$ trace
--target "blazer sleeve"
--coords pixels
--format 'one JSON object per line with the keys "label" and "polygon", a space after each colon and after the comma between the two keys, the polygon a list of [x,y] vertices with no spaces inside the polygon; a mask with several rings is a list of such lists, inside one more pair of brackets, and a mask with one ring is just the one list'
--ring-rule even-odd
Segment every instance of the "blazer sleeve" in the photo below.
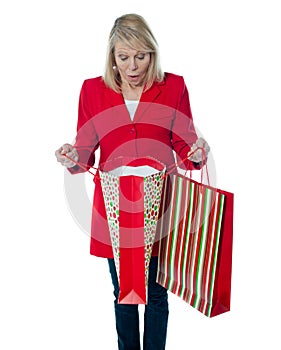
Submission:
{"label": "blazer sleeve", "polygon": [[171,137],[173,148],[176,153],[177,159],[178,162],[184,160],[184,166],[186,170],[193,170],[200,169],[202,165],[201,163],[196,163],[189,160],[185,160],[189,151],[190,151],[191,147],[196,141],[198,137],[194,126],[192,114],[190,104],[189,95],[184,79],[180,77],[181,80],[179,86],[180,86],[178,94],[178,102],[172,125]]}
{"label": "blazer sleeve", "polygon": [[90,167],[94,165],[95,159],[94,151],[99,147],[99,143],[98,136],[95,129],[93,121],[93,114],[91,111],[89,100],[89,96],[94,96],[94,92],[92,86],[88,86],[88,80],[84,80],[83,84],[80,92],[78,110],[78,114],[77,131],[76,138],[74,146],[76,148],[79,155],[79,162],[81,166],[77,165],[73,167],[67,169],[73,174],[83,172],[90,169]]}

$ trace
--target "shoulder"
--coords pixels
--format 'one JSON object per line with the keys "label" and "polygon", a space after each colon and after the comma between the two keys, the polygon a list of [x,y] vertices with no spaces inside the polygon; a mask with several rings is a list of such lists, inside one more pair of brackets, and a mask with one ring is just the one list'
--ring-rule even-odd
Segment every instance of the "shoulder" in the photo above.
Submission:
{"label": "shoulder", "polygon": [[163,86],[170,91],[172,90],[175,94],[180,93],[180,94],[184,92],[186,89],[186,85],[183,76],[174,74],[173,73],[165,72],[165,77],[163,82]]}
{"label": "shoulder", "polygon": [[164,80],[162,84],[163,84],[164,89],[175,95],[179,95],[178,94],[182,95],[187,89],[183,76],[174,74],[173,73],[165,72],[165,76]]}
{"label": "shoulder", "polygon": [[185,84],[183,76],[174,74],[173,73],[165,72],[165,76],[164,80],[165,84],[169,85],[180,86],[184,85]]}
{"label": "shoulder", "polygon": [[89,78],[84,80],[82,87],[84,89],[96,90],[97,89],[106,88],[106,86],[103,80],[102,76],[97,76],[99,77]]}

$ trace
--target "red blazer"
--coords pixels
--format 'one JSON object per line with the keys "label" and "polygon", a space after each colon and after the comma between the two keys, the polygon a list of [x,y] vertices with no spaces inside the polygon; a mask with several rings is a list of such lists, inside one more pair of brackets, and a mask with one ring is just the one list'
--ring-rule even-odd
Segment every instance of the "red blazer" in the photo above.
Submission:
{"label": "red blazer", "polygon": [[[143,93],[136,111],[133,122],[130,118],[122,94],[115,92],[105,85],[101,77],[84,80],[80,94],[77,133],[75,146],[79,154],[79,161],[90,166],[94,164],[95,159],[94,152],[100,146],[100,164],[120,156],[130,156],[134,157],[149,156],[155,158],[169,167],[173,167],[175,163],[174,153],[178,159],[184,159],[197,138],[193,123],[188,93],[183,77],[166,72],[164,81],[160,83],[154,83],[150,89]],[[90,253],[97,256],[113,258],[113,255],[100,181],[95,180],[95,186],[92,215]],[[198,168],[190,160],[183,163],[187,169]],[[72,173],[83,172],[82,168],[76,166],[68,170]],[[155,245],[152,255],[157,255],[157,246]]]}

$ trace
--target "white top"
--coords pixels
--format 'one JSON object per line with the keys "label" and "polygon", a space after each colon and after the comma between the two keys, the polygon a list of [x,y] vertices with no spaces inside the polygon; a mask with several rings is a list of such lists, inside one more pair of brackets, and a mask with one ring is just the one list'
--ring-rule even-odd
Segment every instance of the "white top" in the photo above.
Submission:
{"label": "white top", "polygon": [[124,101],[128,110],[128,111],[130,115],[131,120],[133,121],[134,117],[139,101],[140,100],[128,100],[124,99]]}

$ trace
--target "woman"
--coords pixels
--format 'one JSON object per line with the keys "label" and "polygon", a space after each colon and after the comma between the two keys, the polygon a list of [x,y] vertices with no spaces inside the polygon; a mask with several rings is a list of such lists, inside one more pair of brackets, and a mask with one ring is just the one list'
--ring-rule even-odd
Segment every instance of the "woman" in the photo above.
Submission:
{"label": "woman", "polygon": [[[96,148],[100,148],[100,164],[121,156],[139,157],[152,156],[172,169],[175,164],[174,152],[178,160],[182,160],[186,169],[198,169],[202,164],[202,156],[200,151],[195,152],[187,159],[188,155],[197,147],[203,147],[208,154],[209,148],[205,140],[197,137],[193,124],[187,88],[182,77],[168,73],[163,73],[160,67],[157,43],[148,25],[140,15],[128,14],[117,19],[110,33],[105,73],[103,77],[85,80],[80,93],[77,135],[75,145],[65,144],[56,151],[57,160],[73,174],[84,171],[94,164]],[[119,349],[140,349],[138,305],[117,304],[119,289],[118,280],[114,263],[104,204],[100,182],[96,180],[93,208],[90,253],[96,256],[108,258],[109,267],[114,287],[116,324]],[[143,341],[144,349],[158,350],[165,348],[168,316],[167,290],[155,282],[157,267],[157,246],[155,242],[149,269],[148,302],[145,308],[145,317]],[[63,153],[75,161],[66,158]],[[78,164],[85,164],[81,168]]]}

